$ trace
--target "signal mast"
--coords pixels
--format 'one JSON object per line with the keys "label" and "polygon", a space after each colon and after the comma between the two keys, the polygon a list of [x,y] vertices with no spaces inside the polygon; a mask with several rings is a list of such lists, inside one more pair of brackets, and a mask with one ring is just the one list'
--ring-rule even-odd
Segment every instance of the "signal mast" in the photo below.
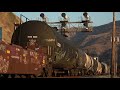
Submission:
{"label": "signal mast", "polygon": [[[71,22],[69,20],[68,15],[67,17],[66,13],[62,13],[61,16],[63,19],[58,22],[48,22],[46,21],[46,17],[43,12],[42,14],[41,12],[40,16],[42,19],[42,21],[47,22],[49,24],[60,24],[61,28],[60,26],[60,31],[63,36],[68,37],[66,34],[66,32],[68,32],[72,32],[68,30],[68,31],[67,30],[67,24],[81,24],[80,30],[77,31],[84,32],[92,32],[93,31],[92,24],[93,23],[90,18],[90,17],[87,12],[84,12],[83,15],[83,17],[81,21]],[[76,32],[76,30],[73,30],[73,32]]]}

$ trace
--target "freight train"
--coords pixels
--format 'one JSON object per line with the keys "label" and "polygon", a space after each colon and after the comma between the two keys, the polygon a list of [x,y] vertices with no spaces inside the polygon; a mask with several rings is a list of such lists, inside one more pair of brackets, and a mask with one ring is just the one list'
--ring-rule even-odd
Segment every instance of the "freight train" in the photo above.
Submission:
{"label": "freight train", "polygon": [[[28,21],[19,25],[15,30],[12,37],[11,44],[14,44],[20,46],[25,49],[32,49],[33,51],[39,49],[39,48],[43,49],[43,52],[46,58],[44,67],[42,69],[39,73],[42,74],[39,76],[54,76],[63,75],[72,76],[83,75],[87,75],[93,74],[91,75],[103,74],[107,74],[110,72],[110,68],[107,64],[99,62],[97,59],[90,56],[85,53],[78,48],[76,46],[74,43],[72,43],[63,36],[58,32],[57,28],[50,27],[46,22],[42,21],[34,20],[30,20],[32,21]],[[29,61],[30,59],[30,55],[28,60]],[[39,55],[40,55],[39,51],[38,54]],[[24,69],[19,69],[22,70]],[[29,69],[31,69],[30,67]]]}

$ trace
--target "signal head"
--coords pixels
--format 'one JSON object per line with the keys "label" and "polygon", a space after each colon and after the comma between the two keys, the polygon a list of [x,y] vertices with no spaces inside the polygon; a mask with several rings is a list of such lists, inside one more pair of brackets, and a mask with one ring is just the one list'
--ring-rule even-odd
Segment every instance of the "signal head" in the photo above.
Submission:
{"label": "signal head", "polygon": [[45,16],[43,12],[42,14],[41,12],[40,17],[44,18]]}
{"label": "signal head", "polygon": [[86,12],[84,12],[83,15],[88,15],[88,13]]}
{"label": "signal head", "polygon": [[67,16],[65,15],[67,14],[63,13],[60,15],[64,18]]}

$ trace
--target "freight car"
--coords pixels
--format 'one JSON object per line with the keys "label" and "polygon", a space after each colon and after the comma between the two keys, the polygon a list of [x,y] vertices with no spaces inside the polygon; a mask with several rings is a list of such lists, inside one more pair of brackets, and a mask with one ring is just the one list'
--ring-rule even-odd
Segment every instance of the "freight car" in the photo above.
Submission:
{"label": "freight car", "polygon": [[[31,20],[33,21],[28,21],[24,23],[17,27],[13,34],[12,38],[11,43],[14,44],[18,45],[24,48],[28,48],[30,47],[31,49],[35,50],[35,48],[40,48],[38,47],[44,48],[43,52],[47,57],[46,64],[44,69],[44,73],[48,76],[57,76],[58,74],[61,75],[77,75],[94,74],[101,74],[102,72],[102,66],[100,62],[99,61],[94,59],[90,56],[86,54],[86,53],[82,51],[72,43],[63,36],[58,32],[57,33],[57,29],[50,27],[47,23],[35,20]],[[30,46],[32,43],[34,47],[32,48]]]}
{"label": "freight car", "polygon": [[5,77],[8,77],[10,74],[13,78],[17,75],[19,75],[21,78],[21,75],[23,75],[27,77],[31,77],[32,75],[34,76],[38,76],[41,72],[42,74],[41,70],[43,69],[45,58],[46,58],[43,52],[42,53],[42,49],[40,48],[35,51],[35,50],[28,49],[24,49],[20,46],[12,44],[12,45],[6,43],[2,41],[0,41],[0,74]]}

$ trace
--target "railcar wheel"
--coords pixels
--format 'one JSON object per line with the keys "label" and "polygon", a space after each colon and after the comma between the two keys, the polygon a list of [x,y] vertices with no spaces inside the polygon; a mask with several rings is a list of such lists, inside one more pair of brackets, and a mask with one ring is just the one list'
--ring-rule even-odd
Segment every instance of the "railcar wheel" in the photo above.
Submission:
{"label": "railcar wheel", "polygon": [[86,72],[83,68],[81,71],[81,75],[83,76],[87,73]]}
{"label": "railcar wheel", "polygon": [[0,78],[4,77],[2,76],[4,75],[0,74]]}
{"label": "railcar wheel", "polygon": [[42,73],[42,77],[47,77],[48,73],[46,69],[44,68],[43,67]]}
{"label": "railcar wheel", "polygon": [[48,71],[48,77],[51,77],[52,75],[52,71]]}
{"label": "railcar wheel", "polygon": [[15,74],[11,74],[11,78],[15,78]]}
{"label": "railcar wheel", "polygon": [[33,76],[32,74],[33,78],[37,78],[37,76],[33,74]]}
{"label": "railcar wheel", "polygon": [[57,71],[54,71],[55,77],[57,77]]}
{"label": "railcar wheel", "polygon": [[55,73],[53,69],[52,76],[53,77],[55,77]]}
{"label": "railcar wheel", "polygon": [[79,69],[78,76],[81,76],[81,71]]}
{"label": "railcar wheel", "polygon": [[2,75],[1,73],[0,78],[5,78],[3,74]]}
{"label": "railcar wheel", "polygon": [[31,75],[29,74],[24,75],[27,77],[25,78],[31,78]]}
{"label": "railcar wheel", "polygon": [[21,78],[22,78],[22,75],[20,74],[17,75]]}
{"label": "railcar wheel", "polygon": [[71,69],[71,76],[74,76],[74,69]]}
{"label": "railcar wheel", "polygon": [[9,75],[7,74],[3,74],[4,79],[5,78],[8,78]]}
{"label": "railcar wheel", "polygon": [[78,76],[79,75],[79,71],[80,70],[76,69],[74,71],[74,76]]}
{"label": "railcar wheel", "polygon": [[20,74],[15,74],[15,78],[22,78],[18,75]]}
{"label": "railcar wheel", "polygon": [[51,68],[47,70],[47,75],[48,77],[52,77],[53,70]]}

